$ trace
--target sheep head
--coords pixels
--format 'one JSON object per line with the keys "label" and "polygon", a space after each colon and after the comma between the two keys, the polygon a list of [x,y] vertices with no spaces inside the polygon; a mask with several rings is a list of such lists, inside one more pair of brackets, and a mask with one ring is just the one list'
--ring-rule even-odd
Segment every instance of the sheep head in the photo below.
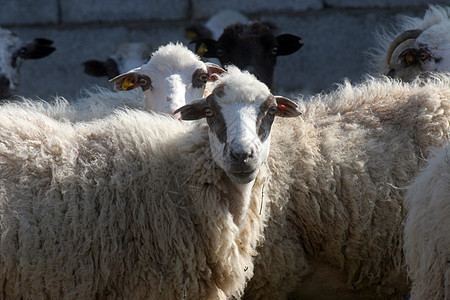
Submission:
{"label": "sheep head", "polygon": [[215,81],[216,75],[225,71],[220,66],[210,63],[204,63],[191,51],[186,47],[180,44],[169,44],[159,48],[152,56],[148,63],[111,79],[110,82],[115,82],[115,89],[119,91],[126,91],[140,87],[144,92],[146,96],[146,100],[145,109],[159,112],[172,114],[178,108],[196,99],[203,97],[203,95],[207,81]]}
{"label": "sheep head", "polygon": [[425,75],[430,72],[450,72],[450,20],[436,24],[424,30],[418,29],[404,31],[395,38],[389,48],[386,57],[386,63],[388,67],[388,76],[401,79],[405,81],[411,81],[418,76]]}
{"label": "sheep head", "polygon": [[236,23],[225,28],[221,36],[216,40],[209,38],[202,38],[194,40],[190,43],[195,43],[195,52],[199,55],[208,58],[217,58],[223,66],[230,64],[249,71],[254,74],[263,82],[268,86],[272,88],[273,82],[273,75],[277,57],[287,55],[294,53],[302,47],[301,38],[297,36],[289,34],[283,34],[275,36],[274,32],[276,28],[272,23],[255,22],[251,24],[246,24]]}
{"label": "sheep head", "polygon": [[251,182],[255,179],[262,164],[267,161],[270,145],[270,133],[272,124],[276,116],[281,117],[295,117],[301,114],[296,103],[287,98],[279,96],[273,96],[266,85],[258,80],[246,71],[242,72],[234,66],[230,66],[228,72],[222,75],[211,94],[207,97],[190,103],[178,109],[175,113],[181,113],[181,120],[195,120],[205,118],[209,126],[209,138],[213,159],[227,174],[230,179],[237,183],[244,184]]}
{"label": "sheep head", "polygon": [[0,28],[0,99],[7,98],[16,92],[19,86],[20,76],[20,68],[24,60],[29,59],[38,59],[50,55],[55,49],[52,45],[53,41],[47,39],[39,38],[33,40],[27,43],[25,43],[16,35],[10,31]]}

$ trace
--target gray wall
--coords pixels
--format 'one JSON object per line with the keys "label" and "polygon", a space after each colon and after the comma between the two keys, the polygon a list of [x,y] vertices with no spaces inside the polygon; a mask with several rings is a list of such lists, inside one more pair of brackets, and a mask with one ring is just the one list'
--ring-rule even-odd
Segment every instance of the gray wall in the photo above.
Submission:
{"label": "gray wall", "polygon": [[117,44],[124,42],[148,41],[156,48],[171,41],[186,42],[183,28],[190,21],[206,21],[208,17],[225,8],[239,10],[251,19],[270,20],[278,24],[281,33],[291,33],[301,36],[304,43],[303,48],[293,55],[279,58],[276,68],[275,83],[277,91],[288,93],[295,91],[316,92],[333,87],[334,83],[342,82],[343,78],[348,78],[355,82],[360,80],[362,75],[370,71],[365,51],[374,46],[373,32],[382,25],[392,25],[395,15],[422,16],[429,3],[450,4],[449,0],[437,0],[433,2],[422,0],[283,0],[276,1],[262,0],[214,0],[134,0],[130,1],[116,0],[103,1],[73,0],[0,0],[0,26],[13,30],[25,41],[37,37],[45,37],[55,41],[56,51],[48,57],[38,60],[24,62],[21,70],[22,78],[21,94],[30,97],[40,97],[46,99],[54,95],[61,95],[70,99],[78,95],[81,89],[98,85],[113,88],[106,79],[91,77],[82,72],[81,62],[91,59],[104,59],[112,53]]}

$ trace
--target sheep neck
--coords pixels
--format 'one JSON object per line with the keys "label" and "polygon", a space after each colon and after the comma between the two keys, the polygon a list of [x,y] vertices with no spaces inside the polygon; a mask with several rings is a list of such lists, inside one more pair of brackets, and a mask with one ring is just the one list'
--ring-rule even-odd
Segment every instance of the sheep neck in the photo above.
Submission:
{"label": "sheep neck", "polygon": [[265,180],[265,176],[261,174],[261,169],[260,172],[256,178],[250,182],[245,184],[241,184],[233,182],[230,178],[225,175],[227,182],[228,191],[229,207],[229,211],[233,216],[233,220],[235,224],[239,227],[244,223],[245,218],[248,213],[251,200],[253,196],[260,197],[259,193],[254,194],[253,191],[256,188],[261,188],[261,186]]}

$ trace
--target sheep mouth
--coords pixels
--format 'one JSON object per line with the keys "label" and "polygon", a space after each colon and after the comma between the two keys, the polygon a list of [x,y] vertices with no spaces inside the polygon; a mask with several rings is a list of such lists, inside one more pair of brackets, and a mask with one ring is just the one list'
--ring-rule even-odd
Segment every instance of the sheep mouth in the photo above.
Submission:
{"label": "sheep mouth", "polygon": [[229,173],[231,179],[236,182],[239,183],[248,183],[254,179],[255,179],[257,174],[257,170],[231,170],[227,173]]}

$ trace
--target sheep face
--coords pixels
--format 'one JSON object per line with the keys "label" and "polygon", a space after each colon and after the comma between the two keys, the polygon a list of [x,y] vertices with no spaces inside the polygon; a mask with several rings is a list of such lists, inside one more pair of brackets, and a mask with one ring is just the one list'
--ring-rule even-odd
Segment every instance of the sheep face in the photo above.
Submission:
{"label": "sheep face", "polygon": [[290,34],[284,34],[276,36],[273,33],[275,26],[269,23],[254,22],[253,24],[243,24],[239,23],[226,27],[217,41],[209,38],[203,38],[192,41],[196,44],[196,53],[207,58],[217,58],[223,66],[230,64],[249,71],[254,74],[270,88],[273,84],[273,75],[277,57],[283,55],[289,55],[295,52],[301,48],[303,44],[299,42],[301,38]]}
{"label": "sheep face", "polygon": [[145,109],[164,113],[173,114],[176,109],[195,99],[202,98],[207,80],[214,80],[213,74],[224,72],[222,68],[214,64],[206,64],[200,60],[197,56],[184,46],[177,44],[170,44],[162,47],[152,55],[152,57],[148,63],[140,67],[118,76],[109,81],[115,82],[115,90],[130,90],[141,86],[146,96],[146,100]]}
{"label": "sheep face", "polygon": [[110,56],[107,60],[103,61],[95,60],[91,60],[83,62],[84,70],[86,74],[98,77],[106,76],[110,79],[115,77],[122,73],[145,64],[148,60],[152,51],[151,45],[147,43],[142,43],[136,42],[134,43],[124,43],[119,45],[115,53]]}
{"label": "sheep face", "polygon": [[44,57],[53,52],[55,48],[51,46],[52,41],[45,39],[36,39],[26,44],[16,35],[8,30],[2,29],[0,27],[0,99],[4,99],[10,96],[16,92],[18,88],[20,79],[19,70],[24,59],[36,59]]}
{"label": "sheep face", "polygon": [[419,75],[425,75],[430,72],[450,72],[450,19],[448,21],[433,25],[425,30],[408,30],[398,36],[393,42],[386,58],[389,68],[389,76],[407,81],[411,81]]}
{"label": "sheep face", "polygon": [[278,96],[273,96],[267,87],[247,72],[242,72],[231,66],[228,74],[224,75],[212,92],[207,98],[195,101],[175,111],[180,112],[182,120],[193,120],[205,118],[209,126],[209,137],[212,156],[216,163],[226,172],[230,179],[237,183],[244,184],[253,181],[257,176],[260,166],[267,161],[270,145],[270,132],[275,116],[286,117],[294,117],[300,115],[298,107],[292,100]]}

